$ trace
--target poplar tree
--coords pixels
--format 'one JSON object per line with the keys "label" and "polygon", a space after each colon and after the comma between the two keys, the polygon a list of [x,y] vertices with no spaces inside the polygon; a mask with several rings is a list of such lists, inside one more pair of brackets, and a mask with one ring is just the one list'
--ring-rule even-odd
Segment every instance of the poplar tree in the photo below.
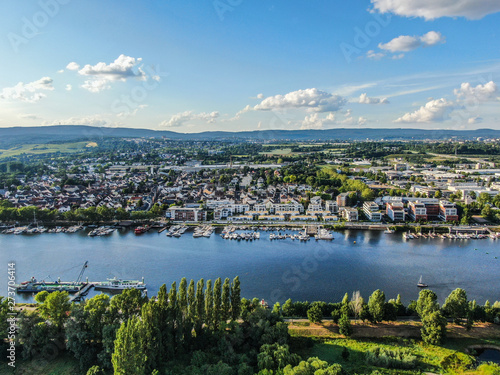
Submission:
{"label": "poplar tree", "polygon": [[187,282],[186,278],[182,278],[179,287],[178,300],[178,304],[181,315],[183,320],[186,319],[187,315],[188,302],[187,297]]}
{"label": "poplar tree", "polygon": [[204,279],[202,278],[197,282],[196,295],[196,305],[195,328],[196,334],[200,334],[205,318],[205,307],[204,290],[203,292],[204,284]]}
{"label": "poplar tree", "polygon": [[215,281],[214,285],[213,294],[213,323],[214,329],[218,329],[220,327],[221,323],[221,298],[222,300],[221,291],[221,278],[217,278]]}
{"label": "poplar tree", "polygon": [[113,366],[115,375],[128,375],[132,374],[137,375],[144,375],[146,370],[146,355],[144,342],[142,333],[143,331],[143,327],[140,319],[136,316],[133,316],[121,325],[117,332],[112,359]]}
{"label": "poplar tree", "polygon": [[189,285],[187,294],[188,312],[188,316],[190,321],[193,322],[196,315],[196,305],[195,288],[195,284],[193,279],[191,279]]}
{"label": "poplar tree", "polygon": [[226,278],[222,286],[221,305],[221,318],[224,323],[230,318],[230,310],[231,306],[230,299],[230,282],[229,278]]}
{"label": "poplar tree", "polygon": [[232,320],[236,321],[240,316],[241,312],[241,293],[239,277],[237,276],[233,279],[233,283],[231,293],[231,308]]}
{"label": "poplar tree", "polygon": [[205,321],[207,326],[211,329],[213,329],[214,307],[213,303],[214,301],[213,296],[212,281],[208,280],[206,284],[205,297]]}

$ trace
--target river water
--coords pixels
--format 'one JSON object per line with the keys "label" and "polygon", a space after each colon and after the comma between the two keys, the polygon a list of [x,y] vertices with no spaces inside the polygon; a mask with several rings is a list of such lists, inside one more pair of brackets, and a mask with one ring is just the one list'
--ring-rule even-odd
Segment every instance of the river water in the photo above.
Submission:
{"label": "river water", "polygon": [[[466,290],[470,299],[482,304],[488,299],[492,302],[500,299],[500,240],[485,239],[480,240],[419,239],[404,241],[400,234],[387,234],[377,231],[349,231],[337,232],[333,241],[315,241],[269,240],[269,232],[261,232],[261,239],[253,241],[223,240],[216,232],[209,238],[193,238],[190,230],[179,238],[165,236],[154,231],[138,236],[127,230],[119,230],[107,237],[88,237],[85,231],[72,234],[0,235],[0,270],[3,269],[4,276],[0,275],[0,295],[7,295],[7,263],[16,262],[16,282],[28,280],[32,275],[38,279],[72,281],[76,279],[84,262],[90,261],[83,277],[93,281],[103,281],[114,276],[127,279],[145,278],[150,296],[156,294],[162,283],[169,285],[185,276],[188,280],[240,277],[243,297],[264,299],[271,304],[277,301],[283,302],[287,299],[312,301],[319,300],[339,302],[344,294],[359,290],[366,301],[374,289],[382,289],[388,298],[395,298],[399,292],[404,303],[418,298],[419,289],[416,285],[420,276],[438,296],[441,303],[452,290],[459,287]],[[33,297],[17,295],[17,302],[31,301]]]}

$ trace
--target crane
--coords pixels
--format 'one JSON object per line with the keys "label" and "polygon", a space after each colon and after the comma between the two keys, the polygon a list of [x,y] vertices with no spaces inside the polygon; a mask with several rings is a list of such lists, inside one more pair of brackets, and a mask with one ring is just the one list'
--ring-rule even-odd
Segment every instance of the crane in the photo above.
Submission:
{"label": "crane", "polygon": [[81,280],[83,276],[83,274],[85,270],[88,266],[88,262],[87,260],[84,264],[76,281],[75,284],[78,284]]}

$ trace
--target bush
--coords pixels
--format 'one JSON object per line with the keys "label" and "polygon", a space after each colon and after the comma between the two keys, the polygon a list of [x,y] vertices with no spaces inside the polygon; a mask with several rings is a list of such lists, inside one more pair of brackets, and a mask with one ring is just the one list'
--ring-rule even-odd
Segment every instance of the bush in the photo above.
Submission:
{"label": "bush", "polygon": [[369,350],[366,354],[366,360],[368,364],[375,366],[387,368],[412,369],[416,367],[417,363],[417,358],[410,349],[389,349],[376,347],[376,348]]}
{"label": "bush", "polygon": [[444,359],[440,362],[440,366],[445,370],[449,372],[461,372],[470,369],[474,364],[474,359],[470,356],[463,353],[455,352],[443,358]]}

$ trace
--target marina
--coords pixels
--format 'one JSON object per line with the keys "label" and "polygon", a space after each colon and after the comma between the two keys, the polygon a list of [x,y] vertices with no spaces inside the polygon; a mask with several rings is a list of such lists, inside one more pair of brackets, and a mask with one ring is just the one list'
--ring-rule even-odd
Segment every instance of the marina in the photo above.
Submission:
{"label": "marina", "polygon": [[[293,229],[282,226],[249,226],[235,225],[217,228],[210,237],[193,237],[194,229],[178,225],[175,232],[184,227],[178,237],[165,237],[175,226],[161,234],[151,230],[139,236],[131,229],[118,228],[109,235],[92,237],[87,235],[91,228],[72,233],[33,235],[0,235],[0,260],[6,264],[13,261],[17,264],[16,277],[19,282],[29,280],[32,276],[57,275],[63,280],[75,280],[78,272],[74,267],[88,259],[91,266],[85,271],[85,280],[104,282],[109,279],[140,280],[144,276],[147,281],[148,295],[155,295],[163,283],[179,282],[182,277],[197,279],[232,278],[239,274],[243,286],[242,295],[246,298],[260,297],[266,300],[283,302],[287,299],[336,301],[346,293],[358,289],[366,299],[374,289],[383,289],[388,299],[400,294],[406,303],[418,297],[419,289],[416,284],[421,274],[430,289],[437,293],[442,302],[453,289],[460,287],[467,291],[469,299],[475,299],[479,302],[500,300],[500,295],[497,287],[500,276],[500,243],[488,237],[481,240],[442,240],[438,238],[420,237],[405,242],[400,233],[386,234],[382,231],[345,230],[333,233],[335,240],[316,240],[311,235],[309,241],[294,240],[290,238],[270,240],[271,235],[297,235],[304,227]],[[244,233],[258,233],[261,239],[241,239]],[[32,293],[21,293],[18,300],[28,302],[32,300]],[[224,239],[223,234],[240,235],[240,240]],[[89,297],[102,292],[93,287],[89,291]]]}

